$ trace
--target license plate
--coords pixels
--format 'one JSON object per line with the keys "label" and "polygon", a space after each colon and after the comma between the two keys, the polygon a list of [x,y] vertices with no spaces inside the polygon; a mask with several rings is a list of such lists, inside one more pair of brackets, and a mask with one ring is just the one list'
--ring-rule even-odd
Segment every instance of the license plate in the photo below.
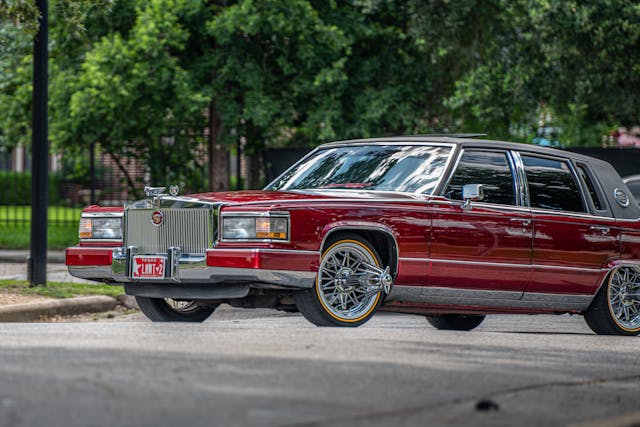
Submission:
{"label": "license plate", "polygon": [[133,256],[132,277],[134,279],[164,279],[165,275],[166,257],[158,256]]}

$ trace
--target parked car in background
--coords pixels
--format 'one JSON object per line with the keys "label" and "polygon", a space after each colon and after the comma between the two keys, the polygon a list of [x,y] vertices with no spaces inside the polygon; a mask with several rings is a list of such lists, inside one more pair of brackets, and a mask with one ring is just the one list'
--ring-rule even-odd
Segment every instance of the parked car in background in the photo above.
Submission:
{"label": "parked car in background", "polygon": [[369,320],[378,309],[423,315],[438,329],[472,330],[490,313],[570,313],[584,315],[588,325],[598,334],[637,335],[640,329],[640,208],[612,166],[600,160],[550,148],[496,141],[452,137],[410,136],[337,142],[320,146],[262,190],[185,195],[165,194],[161,188],[147,189],[148,197],[119,208],[88,207],[80,220],[80,244],[67,249],[66,258],[70,273],[77,277],[123,286],[127,294],[134,295],[142,311],[153,321],[204,321],[222,302],[238,307],[265,307],[300,311],[305,318],[318,326],[358,326]]}

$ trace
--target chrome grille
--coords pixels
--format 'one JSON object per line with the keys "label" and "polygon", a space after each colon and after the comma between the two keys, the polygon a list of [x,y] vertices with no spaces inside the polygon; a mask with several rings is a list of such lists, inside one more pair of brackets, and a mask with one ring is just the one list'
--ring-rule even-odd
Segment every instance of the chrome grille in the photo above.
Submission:
{"label": "chrome grille", "polygon": [[[204,253],[211,244],[212,238],[212,213],[211,209],[193,208],[163,208],[159,209],[128,209],[125,214],[125,246],[137,246],[140,253],[164,253],[171,247],[179,247],[182,253]],[[160,211],[164,216],[161,226],[155,226],[151,221],[151,214],[156,211]]]}

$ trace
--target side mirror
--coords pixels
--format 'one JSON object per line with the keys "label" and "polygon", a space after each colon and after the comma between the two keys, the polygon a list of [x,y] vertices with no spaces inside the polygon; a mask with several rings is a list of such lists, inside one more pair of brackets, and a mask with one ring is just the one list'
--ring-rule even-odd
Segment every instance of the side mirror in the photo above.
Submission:
{"label": "side mirror", "polygon": [[484,199],[484,192],[482,184],[467,184],[462,186],[462,197],[465,202],[461,205],[462,209],[470,209],[472,201],[480,201]]}

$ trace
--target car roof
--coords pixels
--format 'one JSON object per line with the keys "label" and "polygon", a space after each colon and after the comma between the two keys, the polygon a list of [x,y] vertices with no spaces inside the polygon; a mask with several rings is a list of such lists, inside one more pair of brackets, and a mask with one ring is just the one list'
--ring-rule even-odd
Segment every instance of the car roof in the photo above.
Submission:
{"label": "car roof", "polygon": [[390,143],[409,143],[413,144],[430,143],[451,144],[463,147],[493,148],[524,151],[546,155],[568,158],[590,162],[594,160],[602,161],[591,157],[576,153],[558,149],[523,143],[519,143],[497,140],[481,139],[462,137],[456,137],[420,135],[411,135],[407,136],[401,136],[374,138],[346,140],[322,144],[318,148],[341,146],[360,145],[365,145],[369,144],[382,145]]}

